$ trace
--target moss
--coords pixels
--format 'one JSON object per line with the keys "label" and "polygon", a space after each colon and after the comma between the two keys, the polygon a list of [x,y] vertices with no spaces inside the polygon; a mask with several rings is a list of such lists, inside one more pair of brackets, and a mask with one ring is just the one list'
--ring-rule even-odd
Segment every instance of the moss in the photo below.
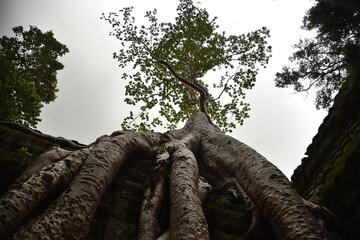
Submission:
{"label": "moss", "polygon": [[352,157],[350,156],[354,155],[359,148],[360,138],[360,134],[350,134],[345,138],[339,141],[343,142],[342,143],[341,148],[342,149],[334,154],[334,161],[328,162],[323,171],[326,172],[324,184],[324,189],[321,197],[324,199],[329,193],[334,188],[338,188],[337,185],[342,181],[337,181],[343,174],[347,174],[345,168],[351,168],[352,162],[351,164]]}
{"label": "moss", "polygon": [[[208,220],[210,235],[213,239],[242,239],[238,237],[246,232],[250,225],[251,219],[251,212],[246,209],[244,202],[238,199],[234,199],[228,195],[219,195],[211,194],[206,201],[204,206],[205,214]],[[220,235],[225,238],[219,237]]]}
{"label": "moss", "polygon": [[[324,120],[320,127],[318,132],[314,137],[312,142],[307,149],[306,154],[308,157],[302,160],[302,164],[296,170],[291,178],[296,188],[303,197],[305,192],[309,192],[309,188],[313,188],[312,186],[321,173],[322,173],[326,176],[328,172],[333,170],[334,166],[327,164],[334,159],[331,155],[338,146],[339,141],[343,135],[347,135],[350,129],[360,126],[359,120],[360,108],[359,110],[360,102],[359,94],[360,88],[360,80],[358,72],[355,73],[346,80],[336,97],[335,97],[333,106],[330,108],[328,116]],[[341,171],[341,164],[345,162],[338,159],[337,165],[335,168]],[[327,183],[334,182],[334,176],[329,176]],[[324,173],[324,168],[325,164],[327,168],[325,174]]]}

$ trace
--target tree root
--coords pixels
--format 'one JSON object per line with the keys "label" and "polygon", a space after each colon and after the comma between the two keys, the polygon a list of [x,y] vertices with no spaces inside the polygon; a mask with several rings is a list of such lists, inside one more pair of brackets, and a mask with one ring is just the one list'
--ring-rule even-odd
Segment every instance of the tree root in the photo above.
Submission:
{"label": "tree root", "polygon": [[141,210],[139,224],[139,233],[138,240],[145,240],[154,239],[160,234],[159,215],[163,202],[165,191],[165,186],[168,179],[168,174],[170,166],[170,158],[169,154],[164,147],[159,150],[156,159],[156,166],[145,184],[144,195]]}
{"label": "tree root", "polygon": [[278,239],[326,239],[324,230],[318,224],[312,215],[308,210],[292,185],[284,175],[273,165],[251,148],[231,137],[217,132],[213,132],[202,139],[202,144],[201,149],[206,149],[206,151],[202,151],[200,155],[203,161],[212,161],[226,169],[236,178],[244,190],[254,202],[269,224]]}
{"label": "tree root", "polygon": [[171,239],[209,239],[208,226],[202,209],[202,205],[198,193],[198,184],[199,172],[195,156],[189,149],[179,144],[173,154],[173,164],[170,179],[170,233]]}
{"label": "tree root", "polygon": [[70,151],[57,147],[53,147],[52,149],[39,156],[33,161],[32,165],[28,167],[16,181],[13,186],[17,185],[21,184],[31,176],[39,171],[43,168],[52,164],[62,159],[70,153]]}
{"label": "tree root", "polygon": [[202,208],[202,203],[206,198],[207,194],[211,188],[205,179],[199,177],[199,172],[196,159],[189,147],[195,149],[194,143],[199,141],[192,135],[188,135],[179,141],[174,140],[163,145],[157,156],[157,161],[158,167],[155,168],[155,174],[152,174],[151,184],[147,184],[144,193],[144,198],[140,218],[139,239],[156,239],[160,229],[158,221],[164,190],[165,181],[168,175],[169,165],[172,164],[170,178],[170,230],[166,231],[158,238],[163,239],[209,239],[207,224]]}
{"label": "tree root", "polygon": [[103,193],[119,170],[125,159],[136,152],[146,154],[154,154],[162,139],[161,134],[153,133],[139,133],[130,132],[112,137],[105,136],[100,138],[89,147],[69,153],[65,158],[45,167],[32,175],[22,184],[8,192],[0,201],[0,238],[4,239],[11,234],[14,228],[47,196],[59,188],[64,188],[70,183],[69,187],[42,213],[21,226],[14,235],[12,239],[46,239],[50,237],[54,239],[82,239],[86,236],[90,222]]}
{"label": "tree root", "polygon": [[30,176],[26,177],[33,171],[42,165],[38,164],[22,175],[21,179],[23,183],[16,186],[4,195],[0,202],[1,221],[0,230],[0,236],[7,236],[23,219],[27,215],[41,203],[47,196],[69,184],[77,173],[84,159],[89,153],[89,149],[82,149],[74,152],[63,158],[62,154],[56,155],[57,151],[55,150],[46,153],[39,158],[40,160],[46,157],[55,162],[35,172]]}
{"label": "tree root", "polygon": [[[198,186],[198,196],[202,204],[204,203],[209,193],[210,193],[212,189],[211,185],[202,177],[199,177]],[[170,240],[170,230],[168,229],[159,237],[155,240]]]}
{"label": "tree root", "polygon": [[346,239],[350,238],[347,234],[342,224],[335,214],[327,208],[323,206],[318,205],[305,199],[302,199],[304,203],[309,210],[314,216],[322,227],[326,230],[327,230],[328,238],[331,238],[337,240],[341,240],[345,239],[345,238],[341,236],[346,236]]}
{"label": "tree root", "polygon": [[261,219],[260,213],[259,211],[252,200],[251,200],[247,194],[242,188],[236,178],[230,177],[225,180],[223,186],[221,187],[226,189],[224,190],[231,195],[234,199],[238,199],[239,198],[243,200],[244,200],[246,208],[251,211],[251,216],[252,214],[250,227],[248,228],[247,232],[244,233],[244,236],[249,239],[259,239],[259,230],[262,226],[260,225]]}
{"label": "tree root", "polygon": [[[55,149],[39,158],[32,169],[28,170],[0,202],[0,238],[4,239],[13,234],[13,239],[82,239],[86,238],[90,223],[103,194],[118,172],[125,160],[134,155],[146,156],[155,159],[155,169],[145,188],[140,219],[140,228],[139,239],[172,239],[176,240],[187,239],[210,239],[207,223],[202,206],[211,187],[206,180],[217,190],[222,187],[235,198],[243,198],[252,213],[252,223],[246,234],[250,238],[257,232],[260,215],[264,216],[277,239],[292,240],[307,239],[318,240],[329,239],[322,228],[309,211],[287,178],[274,166],[248,146],[224,134],[211,124],[205,114],[200,113],[191,117],[183,129],[171,131],[165,134],[154,133],[116,132],[110,136],[104,136],[88,147],[70,152]],[[159,224],[159,215],[162,208],[169,174],[170,200],[170,230],[161,233],[166,227]],[[25,219],[49,194],[65,189],[45,210],[36,216]]]}

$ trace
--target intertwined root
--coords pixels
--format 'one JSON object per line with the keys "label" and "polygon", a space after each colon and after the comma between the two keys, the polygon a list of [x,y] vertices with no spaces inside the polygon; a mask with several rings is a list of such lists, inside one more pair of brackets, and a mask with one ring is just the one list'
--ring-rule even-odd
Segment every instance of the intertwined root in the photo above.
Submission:
{"label": "intertwined root", "polygon": [[[179,141],[173,140],[163,145],[158,152],[156,159],[156,166],[151,179],[148,180],[148,184],[146,185],[140,218],[139,239],[175,239],[209,239],[208,227],[202,207],[202,200],[204,201],[208,192],[210,189],[210,185],[206,183],[204,179],[200,178],[197,161],[194,154],[189,148],[197,149],[197,141],[193,135],[188,135]],[[163,204],[164,192],[166,192],[165,186],[169,186],[170,190],[170,229],[164,232],[160,237],[159,217],[160,209]],[[165,183],[169,180],[169,184]]]}
{"label": "intertwined root", "polygon": [[[88,147],[70,152],[63,150],[53,150],[41,156],[34,166],[22,176],[20,181],[0,200],[0,238],[5,239],[10,236],[14,239],[84,239],[88,232],[90,223],[103,194],[127,158],[137,152],[150,154],[154,153],[162,140],[161,134],[152,133],[146,134],[130,132],[111,137],[107,136],[99,138],[95,143]],[[58,195],[48,207],[39,213],[38,208],[45,198],[53,194]],[[29,217],[29,213],[37,212],[34,216]]]}
{"label": "intertwined root", "polygon": [[[257,231],[260,213],[265,219],[278,239],[305,239],[324,240],[326,236],[323,229],[310,213],[292,185],[280,171],[254,150],[239,141],[224,134],[211,124],[205,114],[200,113],[190,118],[183,129],[171,131],[165,134],[155,133],[116,132],[110,136],[104,136],[88,147],[70,152],[57,149],[43,155],[31,170],[27,171],[8,193],[0,201],[0,239],[6,239],[9,235],[16,239],[82,239],[86,238],[93,215],[105,191],[118,173],[124,162],[134,155],[151,157],[155,163],[154,170],[145,187],[140,220],[139,239],[209,239],[208,228],[202,205],[211,187],[218,192],[221,188],[235,198],[242,198],[252,213],[252,223],[246,234],[250,238]],[[159,215],[164,204],[164,197],[170,194],[169,231],[161,230]],[[43,199],[55,193],[57,197],[45,210],[36,212]],[[35,215],[28,215],[36,211]]]}
{"label": "intertwined root", "polygon": [[[40,205],[42,201],[50,195],[62,189],[64,185],[67,186],[77,174],[82,163],[89,153],[89,149],[78,150],[70,153],[68,151],[56,148],[40,156],[34,166],[30,168],[20,177],[15,185],[1,200],[0,210],[1,214],[1,221],[0,236],[7,236],[10,229],[15,229],[27,214]],[[27,228],[20,228],[17,235],[22,237],[24,235],[23,231]],[[16,234],[13,238],[17,238]]]}

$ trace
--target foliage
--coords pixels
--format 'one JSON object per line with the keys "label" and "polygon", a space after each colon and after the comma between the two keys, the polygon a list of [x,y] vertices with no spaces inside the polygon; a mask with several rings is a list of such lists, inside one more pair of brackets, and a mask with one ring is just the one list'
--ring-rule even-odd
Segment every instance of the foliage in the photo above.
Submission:
{"label": "foliage", "polygon": [[57,59],[69,51],[67,47],[56,40],[52,32],[44,32],[32,25],[28,31],[24,31],[23,27],[19,26],[12,29],[16,35],[13,37],[4,36],[0,38],[0,118],[17,122],[26,125],[35,126],[39,121],[40,110],[43,106],[43,103],[48,103],[56,99],[57,83],[56,72],[64,67]]}
{"label": "foliage", "polygon": [[355,46],[360,46],[360,12],[359,8],[353,7],[347,7],[350,5],[341,4],[341,1],[327,0],[317,0],[316,4],[308,10],[303,20],[303,29],[310,30],[316,30],[316,34],[315,38],[309,39],[302,39],[295,46],[296,50],[290,59],[296,65],[293,69],[287,66],[283,67],[282,71],[276,74],[276,86],[281,87],[293,86],[296,92],[306,92],[312,88],[316,88],[316,108],[329,108],[336,93],[346,79],[352,64],[349,58]]}
{"label": "foliage", "polygon": [[[174,23],[159,23],[156,10],[146,12],[145,16],[150,24],[139,27],[135,25],[135,19],[132,15],[132,7],[125,8],[116,13],[111,13],[107,16],[102,17],[110,23],[114,29],[110,34],[116,37],[121,41],[122,49],[113,55],[119,62],[120,67],[132,66],[132,70],[123,74],[122,79],[127,80],[125,102],[131,105],[141,104],[141,114],[135,114],[131,111],[129,116],[125,119],[122,125],[124,129],[133,129],[145,131],[157,125],[164,125],[164,119],[167,123],[167,128],[174,129],[179,121],[184,121],[199,110],[199,94],[191,88],[177,81],[171,73],[157,62],[163,61],[169,64],[181,77],[198,86],[207,89],[208,93],[207,110],[211,118],[225,131],[230,131],[238,123],[242,124],[244,119],[248,117],[249,104],[244,102],[245,94],[245,89],[251,89],[254,85],[259,66],[265,66],[268,62],[271,47],[267,45],[266,39],[269,35],[269,30],[263,28],[246,34],[225,36],[225,32],[220,33],[216,24],[216,18],[210,19],[208,12],[204,9],[195,6],[191,0],[181,0],[177,10],[178,14]],[[221,70],[223,74],[219,79],[210,82],[206,74],[211,70]],[[151,109],[158,111],[160,116],[151,118],[149,113]],[[140,123],[135,122],[138,118],[142,119]]]}
{"label": "foliage", "polygon": [[0,115],[2,119],[13,121],[28,125],[35,125],[39,120],[40,110],[43,105],[40,97],[36,92],[36,90],[34,86],[23,78],[18,78],[15,66],[3,56],[0,56],[0,74],[1,78],[0,85]]}
{"label": "foliage", "polygon": [[22,147],[18,149],[18,152],[22,153],[27,156],[32,157],[33,155],[33,154],[29,152],[27,147]]}

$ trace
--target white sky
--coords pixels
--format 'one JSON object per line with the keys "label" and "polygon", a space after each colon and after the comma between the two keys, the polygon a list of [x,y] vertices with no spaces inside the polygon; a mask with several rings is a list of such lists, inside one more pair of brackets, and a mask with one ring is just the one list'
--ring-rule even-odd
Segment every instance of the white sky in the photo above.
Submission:
{"label": "white sky", "polygon": [[[100,19],[101,13],[113,12],[127,6],[133,6],[137,20],[141,20],[146,11],[157,7],[160,20],[171,21],[176,15],[177,0],[98,0],[0,0],[0,36],[12,34],[12,27],[34,25],[45,31],[53,30],[56,38],[70,49],[69,53],[60,60],[66,67],[58,73],[58,98],[42,109],[42,121],[37,128],[44,133],[76,140],[83,143],[90,143],[103,134],[109,134],[119,129],[123,118],[127,116],[130,108],[123,102],[124,84],[120,79],[122,72],[116,61],[112,59],[112,53],[120,49],[120,41],[108,35],[112,28],[107,22]],[[267,68],[260,71],[255,87],[249,91],[246,99],[251,105],[250,117],[243,126],[239,126],[231,135],[255,149],[273,163],[289,177],[300,163],[305,152],[323,119],[326,115],[325,111],[316,111],[313,97],[299,94],[294,95],[292,89],[277,89],[274,83],[275,73],[289,63],[288,58],[293,51],[292,46],[299,38],[310,34],[300,30],[303,15],[312,4],[309,0],[290,1],[286,0],[227,0],[217,1],[203,0],[201,5],[207,9],[211,16],[216,16],[220,31],[236,35],[257,29],[264,26],[270,29],[271,37],[269,41],[273,48],[272,57]]]}

